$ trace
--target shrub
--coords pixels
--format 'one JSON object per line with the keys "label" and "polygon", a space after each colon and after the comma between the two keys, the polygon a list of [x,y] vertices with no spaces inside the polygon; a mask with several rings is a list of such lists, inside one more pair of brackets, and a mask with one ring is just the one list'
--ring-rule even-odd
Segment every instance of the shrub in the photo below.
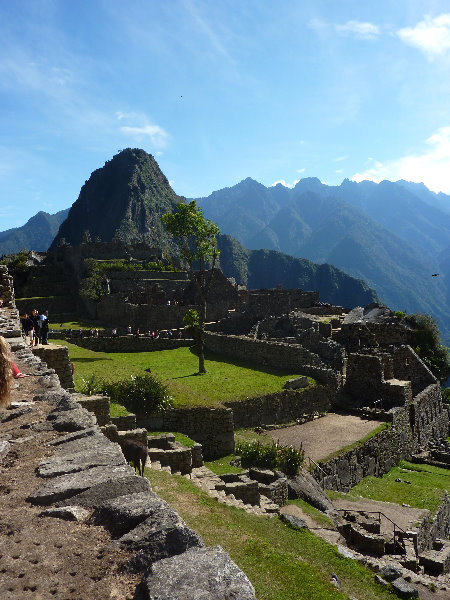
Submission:
{"label": "shrub", "polygon": [[172,398],[169,393],[167,386],[151,375],[146,374],[144,375],[131,375],[130,379],[126,379],[115,382],[110,382],[92,375],[88,378],[83,378],[80,388],[80,392],[87,395],[103,394],[109,397],[112,403],[124,406],[129,411],[143,416],[147,416],[155,412],[160,412],[168,409],[172,407]]}
{"label": "shrub", "polygon": [[298,450],[289,445],[289,447],[281,446],[273,442],[270,444],[264,444],[259,441],[253,441],[251,442],[241,442],[236,445],[236,453],[241,456],[241,463],[243,467],[248,467],[253,466],[272,469],[278,469],[290,476],[295,476],[298,472],[300,466],[303,462],[304,458],[304,454],[303,449]]}
{"label": "shrub", "polygon": [[102,392],[109,396],[112,402],[123,405],[131,412],[144,416],[148,416],[153,413],[163,411],[172,407],[172,398],[169,393],[167,386],[151,375],[146,374],[144,375],[133,375],[128,379],[123,380],[116,382],[104,382]]}
{"label": "shrub", "polygon": [[103,388],[105,383],[103,379],[100,378],[93,374],[89,378],[82,378],[81,383],[80,389],[79,391],[84,394],[89,396],[103,393]]}

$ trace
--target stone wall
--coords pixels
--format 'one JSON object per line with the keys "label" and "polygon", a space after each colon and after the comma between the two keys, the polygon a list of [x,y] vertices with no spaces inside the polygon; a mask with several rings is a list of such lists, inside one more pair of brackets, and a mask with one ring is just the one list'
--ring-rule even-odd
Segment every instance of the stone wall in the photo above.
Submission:
{"label": "stone wall", "polygon": [[328,386],[319,385],[300,390],[284,390],[276,393],[254,398],[250,398],[233,402],[225,402],[226,407],[232,408],[234,428],[243,428],[285,423],[292,421],[304,415],[310,415],[315,412],[322,412],[331,409],[334,394],[332,388]]}
{"label": "stone wall", "polygon": [[210,332],[205,332],[205,347],[214,352],[264,366],[268,366],[291,371],[295,373],[309,375],[315,378],[322,383],[339,386],[340,382],[339,375],[324,365],[318,355],[311,352],[299,345],[254,339],[244,336],[233,336]]}
{"label": "stone wall", "polygon": [[[86,337],[80,338],[75,335],[73,338],[67,338],[67,341],[78,346],[97,352],[124,352],[150,352],[164,350],[169,350],[181,347],[188,347],[193,345],[193,339],[187,340],[154,339],[143,336],[137,337],[131,335],[127,336],[109,337],[105,336],[95,337]],[[61,337],[61,332],[55,331],[48,337]]]}
{"label": "stone wall", "polygon": [[0,300],[3,300],[4,307],[10,308],[14,306],[14,299],[13,278],[9,274],[6,265],[0,265]]}
{"label": "stone wall", "polygon": [[436,539],[450,539],[450,498],[447,492],[444,497],[435,514],[424,520],[421,524],[419,528],[417,540],[418,552],[433,548],[433,544]]}
{"label": "stone wall", "polygon": [[448,430],[448,414],[442,403],[439,384],[435,383],[429,386],[404,406],[391,409],[392,419],[392,426],[382,431],[360,446],[326,462],[320,463],[320,468],[316,468],[313,473],[317,481],[322,482],[324,488],[340,491],[347,491],[366,476],[381,476],[387,472],[401,460],[409,460],[421,447],[426,446],[429,440],[438,437],[445,437]]}
{"label": "stone wall", "polygon": [[47,346],[36,346],[32,348],[33,355],[37,356],[51,368],[54,369],[59,378],[62,387],[68,390],[74,388],[74,383],[67,346],[57,346],[51,344]]}
{"label": "stone wall", "polygon": [[233,412],[228,408],[217,408],[195,407],[186,409],[174,409],[145,418],[138,414],[136,416],[138,426],[144,427],[150,431],[170,431],[183,433],[198,443],[202,445],[204,457],[208,460],[214,459],[234,452]]}

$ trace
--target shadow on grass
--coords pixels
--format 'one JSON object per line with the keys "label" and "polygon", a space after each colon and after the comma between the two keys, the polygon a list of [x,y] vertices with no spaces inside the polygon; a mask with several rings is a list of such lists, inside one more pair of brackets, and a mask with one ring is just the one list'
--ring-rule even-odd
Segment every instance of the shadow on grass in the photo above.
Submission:
{"label": "shadow on grass", "polygon": [[179,379],[192,377],[197,376],[198,376],[198,372],[197,372],[187,375],[170,378],[173,380]]}
{"label": "shadow on grass", "polygon": [[79,358],[74,358],[73,357],[72,362],[77,363],[77,362],[82,363],[87,363],[99,361],[105,361],[107,360],[110,361],[114,359],[110,358],[106,358],[100,357],[102,358],[88,357],[81,357]]}
{"label": "shadow on grass", "polygon": [[[232,358],[228,356],[206,350],[204,351],[205,360],[223,363],[250,369],[257,372],[261,372],[274,375],[280,375],[291,374],[291,371],[269,366],[262,366],[252,362],[236,358]],[[198,352],[196,346],[192,346],[188,348],[191,353],[198,357]]]}

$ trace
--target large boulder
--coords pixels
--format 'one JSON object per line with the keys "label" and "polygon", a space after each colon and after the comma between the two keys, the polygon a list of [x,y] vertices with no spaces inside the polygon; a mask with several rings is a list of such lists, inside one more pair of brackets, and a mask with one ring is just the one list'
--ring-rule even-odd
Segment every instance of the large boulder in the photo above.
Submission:
{"label": "large boulder", "polygon": [[235,564],[221,546],[210,548],[192,548],[184,553],[173,557],[162,560],[152,565],[151,571],[144,580],[148,600],[190,600],[197,598],[203,600],[255,600],[255,594],[253,586],[245,575]]}

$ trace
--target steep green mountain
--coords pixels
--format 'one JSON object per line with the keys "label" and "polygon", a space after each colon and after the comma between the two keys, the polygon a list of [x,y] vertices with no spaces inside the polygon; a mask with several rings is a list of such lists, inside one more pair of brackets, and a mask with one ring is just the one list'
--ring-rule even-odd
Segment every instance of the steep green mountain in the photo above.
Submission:
{"label": "steep green mountain", "polygon": [[111,241],[115,236],[128,243],[137,242],[144,242],[152,246],[159,246],[165,249],[171,249],[173,245],[161,222],[161,216],[165,213],[173,211],[176,205],[181,199],[173,191],[154,158],[143,150],[128,148],[117,154],[102,167],[93,172],[88,180],[83,186],[77,200],[72,206],[66,220],[61,226],[50,248],[56,248],[63,238],[70,244],[80,244],[85,231],[89,231],[91,239],[99,238],[103,241]]}
{"label": "steep green mountain", "polygon": [[57,233],[62,222],[66,219],[69,209],[65,209],[54,214],[51,214],[41,211],[29,219],[25,225],[0,232],[0,255],[5,254],[10,254],[18,252],[22,249],[33,249],[36,251],[46,251]]}
{"label": "steep green mountain", "polygon": [[[317,263],[328,263],[359,279],[364,279],[390,307],[409,312],[425,312],[433,315],[438,321],[446,339],[450,339],[450,305],[446,269],[442,269],[442,277],[431,278],[432,274],[440,271],[439,265],[445,263],[445,253],[450,244],[450,215],[424,200],[446,195],[436,195],[419,187],[419,195],[414,195],[415,183],[410,186],[386,181],[379,184],[366,181],[359,183],[346,180],[339,186],[325,186],[316,177],[300,180],[292,190],[285,188],[280,195],[279,185],[268,189],[250,179],[198,201],[207,217],[217,222],[223,232],[235,236],[250,249],[266,248],[311,260]],[[245,223],[245,236],[240,237],[241,223]],[[233,218],[221,216],[226,214],[229,206]],[[264,206],[263,211],[258,209],[259,203]]]}
{"label": "steep green mountain", "polygon": [[[142,242],[174,253],[174,244],[162,226],[161,215],[174,210],[177,203],[184,200],[175,194],[152,156],[140,149],[126,149],[117,154],[101,168],[93,172],[82,188],[66,219],[61,225],[50,249],[54,249],[62,242],[78,245],[84,240],[88,230],[92,240],[99,238],[106,242],[118,237],[127,243]],[[276,251],[278,236],[283,235],[283,227],[274,226],[272,241],[267,244],[269,250],[249,250],[230,236],[220,236],[221,266],[226,275],[251,288],[275,287],[281,285],[286,288],[301,288],[305,290],[318,290],[323,300],[348,307],[378,301],[377,294],[362,281],[354,278],[328,264],[317,265],[308,260],[288,256]],[[267,222],[275,223],[278,214],[288,211],[287,223],[291,225],[293,242],[301,227],[306,240],[311,236],[315,219],[312,206],[308,217],[309,223],[302,220],[288,189],[280,185],[268,189],[249,178],[238,186],[213,194],[211,202],[215,210],[229,226],[235,225],[244,237],[252,237],[254,229],[263,229]],[[23,248],[36,249],[35,241],[24,242]],[[29,223],[37,225],[42,218],[37,214]],[[312,204],[329,200],[313,197]],[[311,180],[316,187],[321,185],[319,180]],[[246,210],[246,219],[239,218]],[[231,197],[229,205],[223,200]]]}
{"label": "steep green mountain", "polygon": [[220,264],[223,271],[228,277],[234,277],[238,283],[247,285],[250,289],[265,288],[273,288],[280,285],[287,289],[300,288],[305,291],[318,290],[322,301],[347,307],[364,306],[372,302],[380,302],[375,290],[370,289],[364,281],[350,276],[329,264],[316,264],[308,260],[297,258],[272,250],[248,250],[238,242],[230,236],[221,235],[219,239],[220,259]]}

